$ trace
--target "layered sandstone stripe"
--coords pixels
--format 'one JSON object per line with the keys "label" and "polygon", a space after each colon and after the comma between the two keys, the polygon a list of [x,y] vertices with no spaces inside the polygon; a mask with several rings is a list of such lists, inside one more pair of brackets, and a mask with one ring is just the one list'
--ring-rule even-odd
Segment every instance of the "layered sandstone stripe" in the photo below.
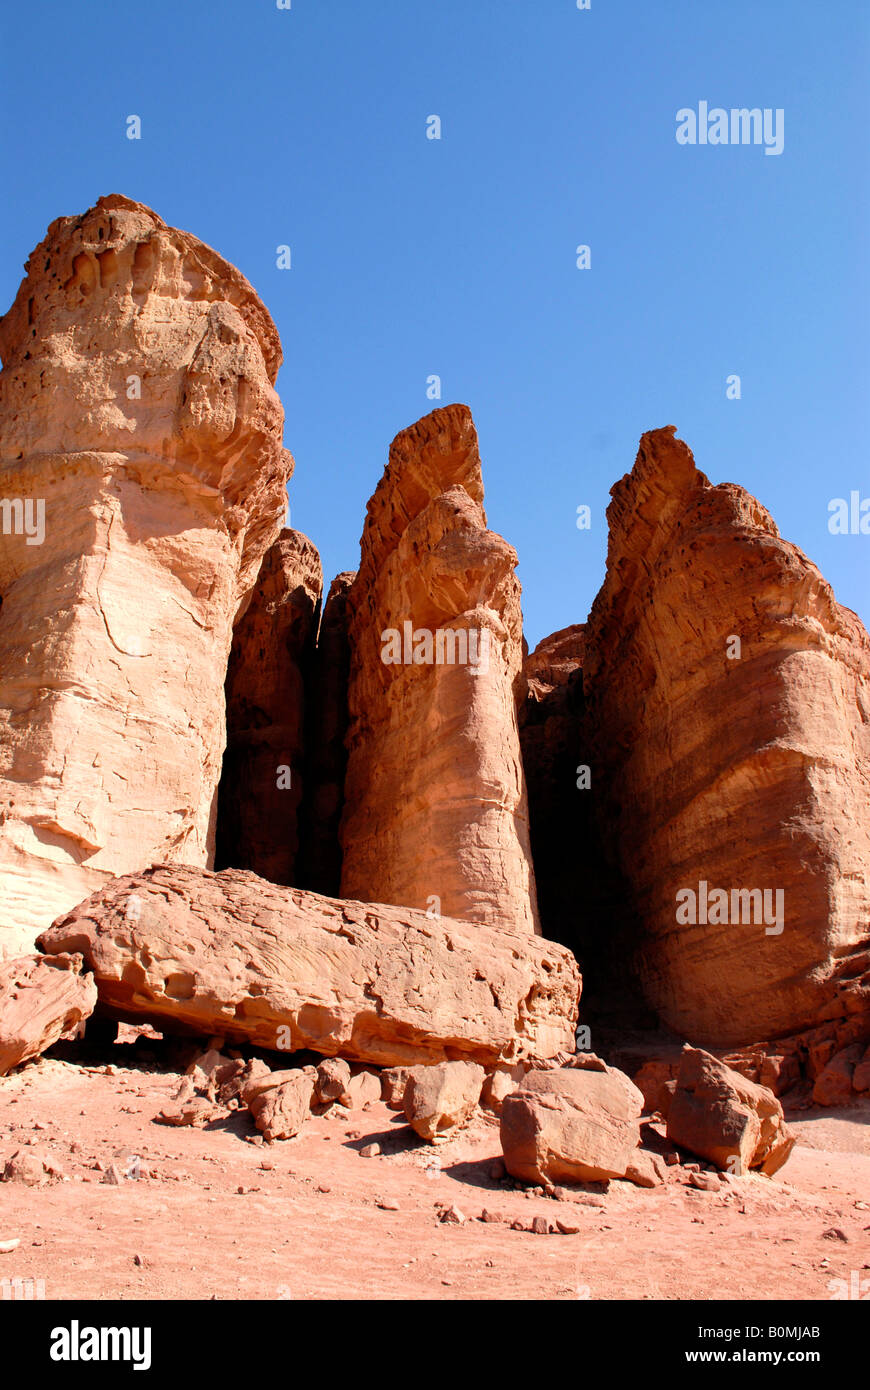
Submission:
{"label": "layered sandstone stripe", "polygon": [[295,884],[299,843],[299,808],[304,795],[307,689],[311,680],[323,577],[318,552],[306,535],[288,528],[266,553],[251,601],[235,629],[226,680],[227,742],[219,791],[216,868],[232,867],[249,870],[277,884]]}
{"label": "layered sandstone stripe", "polygon": [[[527,804],[519,747],[516,702],[522,687],[522,625],[516,551],[486,526],[477,436],[468,408],[453,405],[437,410],[397,436],[391,447],[388,466],[368,506],[359,571],[349,595],[351,655],[347,773],[342,828],[342,897],[396,903],[523,932],[537,931],[537,911],[529,842]],[[424,661],[415,662],[409,638]],[[383,655],[399,656],[398,663],[386,663]]]}
{"label": "layered sandstone stripe", "polygon": [[[632,954],[647,998],[667,1025],[691,1041],[713,1046],[740,1045],[822,1027],[830,1033],[830,1051],[869,1035],[870,1015],[870,638],[855,613],[838,605],[822,574],[797,547],[782,539],[769,513],[746,490],[731,484],[711,485],[671,426],[644,434],[633,470],[612,488],[607,575],[587,622],[584,673],[588,744],[601,762],[601,782],[595,794],[604,845],[610,846],[633,901],[623,941]],[[728,894],[728,921],[678,921],[678,894],[691,888],[698,899],[718,888]],[[733,920],[734,890],[769,890],[770,920],[763,922]],[[776,921],[777,892],[782,892],[782,923]]]}
{"label": "layered sandstone stripe", "polygon": [[80,952],[97,985],[101,1014],[132,1021],[148,1021],[161,1030],[187,1030],[286,1051],[305,1049],[385,1066],[463,1059],[485,1065],[553,1056],[572,1047],[581,981],[571,952],[537,936],[444,918],[435,921],[422,912],[380,904],[341,901],[267,883],[250,873],[232,870],[216,874],[171,864],[114,880],[39,937],[41,950]]}
{"label": "layered sandstone stripe", "polygon": [[57,219],[31,257],[15,303],[0,324],[0,498],[45,502],[45,537],[41,545],[15,534],[0,535],[0,954],[26,950],[37,931],[112,875],[165,857],[205,866],[213,854],[215,797],[224,743],[224,680],[234,619],[282,522],[292,461],[281,445],[283,413],[273,385],[281,357],[277,332],[261,301],[241,274],[195,237],[171,228],[143,205],[113,194],[81,216]]}

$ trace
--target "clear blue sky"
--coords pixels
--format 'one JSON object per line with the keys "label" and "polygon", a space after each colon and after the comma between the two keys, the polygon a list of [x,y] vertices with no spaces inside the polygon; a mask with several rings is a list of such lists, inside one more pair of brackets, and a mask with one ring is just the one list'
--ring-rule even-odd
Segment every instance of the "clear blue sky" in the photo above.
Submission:
{"label": "clear blue sky", "polygon": [[[519,550],[528,642],[585,617],[603,576],[609,486],[631,467],[642,431],[673,422],[712,480],[743,483],[770,508],[782,532],[820,565],[841,600],[870,622],[870,536],[830,536],[827,501],[856,489],[869,497],[867,264],[870,5],[859,0],[596,0],[586,12],[572,0],[297,0],[284,12],[271,0],[47,0],[3,8],[0,82],[4,137],[0,151],[0,306],[12,302],[26,257],[55,216],[81,212],[104,193],[122,192],[207,241],[248,275],[278,324],[286,358],[278,380],[297,469],[290,488],[292,522],[319,545],[327,575],[356,566],[364,512],[396,432],[427,412],[426,377],[442,376],[443,400],[470,404],[481,436],[489,522]],[[768,157],[760,146],[678,146],[675,113],[704,99],[712,105],[784,108],[785,151]],[[742,400],[725,399],[728,374],[741,374]],[[577,531],[576,507],[592,506],[592,531]],[[591,245],[591,270],[576,269],[575,246]],[[142,140],[126,139],[127,115],[142,117]],[[276,247],[292,246],[292,270],[276,268]],[[426,140],[426,117],[441,117],[442,140]]]}

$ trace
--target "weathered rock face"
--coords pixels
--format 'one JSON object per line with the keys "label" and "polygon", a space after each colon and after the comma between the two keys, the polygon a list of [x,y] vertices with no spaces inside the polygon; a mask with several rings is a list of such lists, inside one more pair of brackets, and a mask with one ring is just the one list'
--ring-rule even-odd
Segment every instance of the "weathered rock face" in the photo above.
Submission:
{"label": "weathered rock face", "polygon": [[102,1014],[251,1043],[287,1052],[302,1049],[388,1066],[457,1059],[489,1065],[571,1049],[581,980],[571,952],[539,938],[449,919],[433,920],[416,910],[335,900],[270,884],[249,873],[231,870],[216,874],[172,864],[113,881],[40,936],[41,950],[80,950],[96,979]]}
{"label": "weathered rock face", "polygon": [[29,1058],[39,1055],[65,1035],[74,1033],[82,1022],[90,1016],[97,1002],[97,990],[92,978],[82,975],[81,955],[55,955],[18,957],[0,962],[0,1077]]}
{"label": "weathered rock face", "polygon": [[227,737],[218,801],[216,868],[245,868],[277,884],[294,884],[299,843],[298,811],[303,797],[306,706],[306,689],[311,679],[322,584],[320,558],[313,544],[301,533],[286,528],[265,556],[254,593],[234,633],[226,681]]}
{"label": "weathered rock face", "polygon": [[622,1072],[603,1065],[598,1069],[560,1069],[531,1072],[516,1090],[504,1098],[501,1109],[500,1134],[507,1172],[529,1182],[597,1181],[624,1177],[640,1142],[639,1122],[644,1097]]}
{"label": "weathered rock face", "polygon": [[516,701],[521,692],[522,631],[516,552],[500,537],[487,530],[477,436],[467,407],[454,405],[433,412],[394,440],[387,470],[368,506],[359,573],[349,593],[351,649],[347,778],[342,828],[344,897],[400,903],[521,932],[537,930],[537,914],[528,835],[527,807],[517,728]]}
{"label": "weathered rock face", "polygon": [[[171,228],[144,206],[113,194],[82,216],[58,219],[31,257],[15,303],[0,324],[0,498],[21,504],[25,534],[0,535],[0,953],[21,951],[38,930],[113,874],[166,857],[206,865],[213,852],[215,794],[224,742],[224,681],[233,621],[286,512],[285,486],[293,464],[281,443],[283,413],[273,386],[280,359],[279,337],[262,303],[242,275],[196,238]],[[44,503],[44,537],[37,533]]]}
{"label": "weathered rock face", "polygon": [[[695,1041],[718,1047],[776,1038],[825,1023],[844,1046],[867,1034],[870,993],[870,820],[870,639],[855,614],[837,605],[821,573],[795,546],[783,541],[766,509],[737,485],[712,486],[669,427],[644,434],[633,471],[612,488],[607,576],[587,623],[584,678],[589,738],[603,767],[595,806],[633,900],[635,962],[646,996],[669,1027]],[[752,899],[736,897],[740,890],[760,890]]]}
{"label": "weathered rock face", "polygon": [[853,1093],[861,1091],[859,1072],[859,1084],[854,1084],[855,1073],[869,1049],[861,1042],[856,1042],[835,1053],[816,1078],[813,1086],[812,1099],[816,1104],[824,1106],[836,1106],[848,1103],[853,1097]]}
{"label": "weathered rock face", "polygon": [[339,896],[342,860],[339,833],[343,808],[347,755],[345,744],[348,717],[347,708],[350,662],[348,594],[356,572],[342,572],[332,582],[323,609],[308,696],[306,767],[306,792],[302,808],[300,886],[328,896]]}
{"label": "weathered rock face", "polygon": [[770,1090],[748,1080],[705,1051],[685,1047],[667,1117],[667,1136],[670,1141],[739,1176],[756,1167],[771,1176],[787,1161],[796,1141],[784,1123],[782,1106]]}

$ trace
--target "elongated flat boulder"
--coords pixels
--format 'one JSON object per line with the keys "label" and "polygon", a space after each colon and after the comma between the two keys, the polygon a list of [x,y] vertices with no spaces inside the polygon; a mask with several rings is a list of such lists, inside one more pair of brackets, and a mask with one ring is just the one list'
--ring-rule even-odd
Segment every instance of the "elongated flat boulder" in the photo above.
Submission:
{"label": "elongated flat boulder", "polygon": [[28,1059],[39,1055],[90,1016],[97,1002],[97,989],[91,976],[82,974],[82,956],[60,954],[42,956],[30,955],[0,962],[0,1077]]}
{"label": "elongated flat boulder", "polygon": [[41,950],[81,952],[96,981],[102,1010],[119,1019],[291,1051],[303,1048],[385,1066],[459,1059],[489,1065],[572,1050],[580,987],[577,965],[569,950],[533,935],[443,918],[436,920],[417,910],[334,899],[267,883],[249,872],[228,870],[218,874],[172,864],[114,880],[62,918],[38,938]]}

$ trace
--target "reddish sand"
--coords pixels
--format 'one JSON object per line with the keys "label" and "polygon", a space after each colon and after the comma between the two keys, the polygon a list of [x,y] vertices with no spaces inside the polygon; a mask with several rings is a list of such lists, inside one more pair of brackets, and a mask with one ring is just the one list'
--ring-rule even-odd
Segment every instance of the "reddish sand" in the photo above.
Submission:
{"label": "reddish sand", "polygon": [[[647,1191],[622,1182],[584,1190],[568,1202],[526,1193],[489,1176],[499,1150],[497,1121],[483,1118],[448,1143],[433,1150],[382,1104],[312,1118],[297,1140],[263,1144],[247,1112],[236,1112],[210,1129],[171,1129],[153,1122],[178,1085],[178,1075],[145,1065],[92,1067],[51,1058],[29,1064],[0,1083],[0,1165],[20,1146],[38,1146],[60,1162],[67,1177],[36,1189],[8,1181],[0,1189],[0,1241],[21,1238],[17,1250],[0,1256],[0,1279],[43,1279],[47,1299],[344,1299],[831,1299],[835,1279],[870,1279],[870,1102],[837,1112],[799,1111],[791,1116],[800,1144],[777,1179],[736,1178],[715,1194],[690,1188],[683,1168],[664,1186]],[[536,1217],[580,1223],[579,1234],[536,1234],[511,1229],[509,1221]],[[109,1186],[98,1165],[134,1172],[136,1154],[142,1176]],[[440,1223],[437,1208],[453,1204],[468,1218],[463,1224]],[[478,1220],[484,1207],[508,1219],[496,1224]],[[381,1155],[365,1159],[359,1149],[375,1141]],[[130,1048],[116,1048],[113,1055],[132,1059]],[[392,1199],[398,1211],[378,1206]]]}

